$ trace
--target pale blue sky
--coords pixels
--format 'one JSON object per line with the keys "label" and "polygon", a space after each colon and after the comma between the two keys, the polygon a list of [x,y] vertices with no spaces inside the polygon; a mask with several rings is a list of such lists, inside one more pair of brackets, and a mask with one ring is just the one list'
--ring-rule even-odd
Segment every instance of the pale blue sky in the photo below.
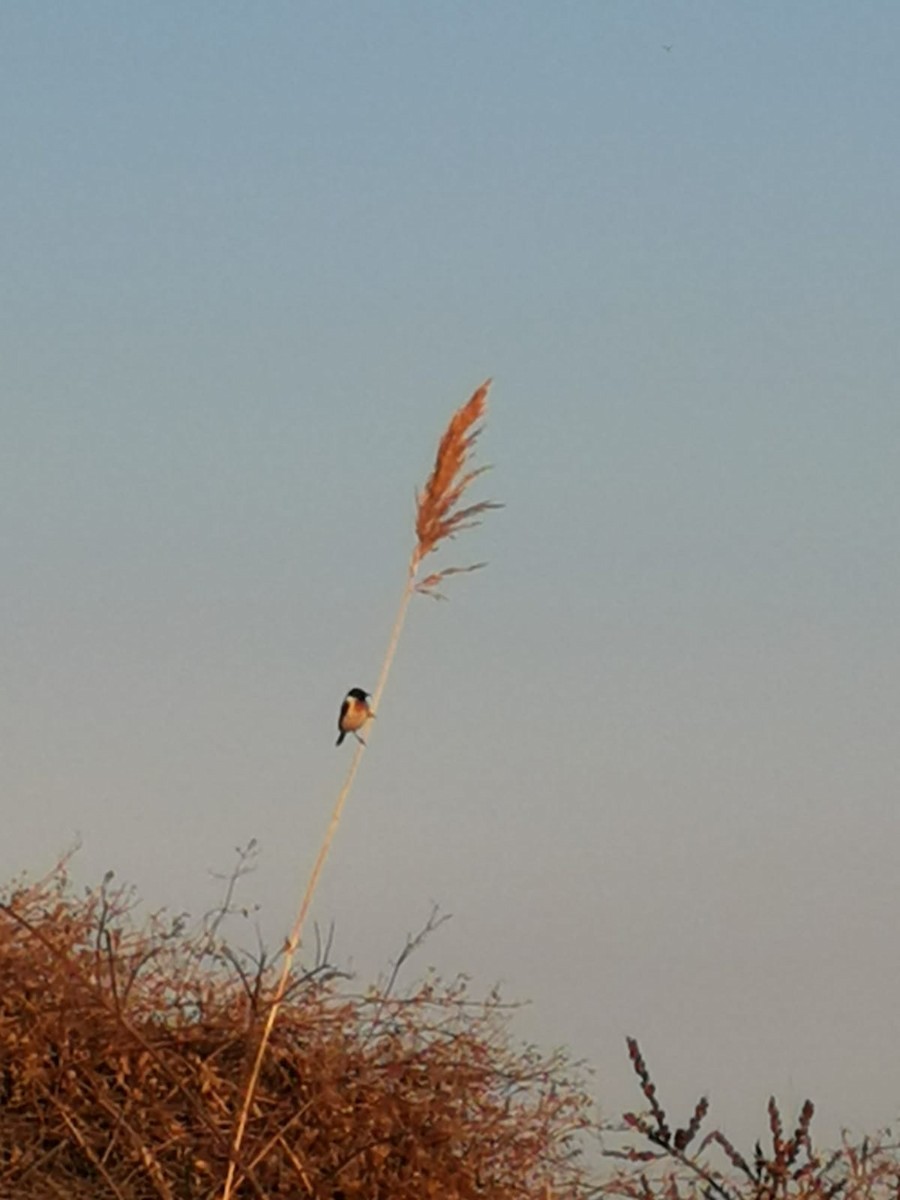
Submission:
{"label": "pale blue sky", "polygon": [[819,1103],[821,1135],[893,1121],[900,1107],[895,1054],[900,1028],[898,744],[900,613],[900,152],[900,8],[884,3],[594,3],[6,5],[0,9],[0,554],[0,774],[6,804],[0,872],[42,871],[80,834],[79,879],[114,868],[155,905],[202,910],[237,844],[258,837],[263,853],[246,889],[274,946],[289,922],[348,757],[333,748],[335,711],[347,686],[372,686],[402,582],[411,536],[411,501],[447,416],[487,374],[496,378],[482,454],[496,465],[482,492],[507,503],[458,553],[491,567],[454,585],[451,605],[417,603],[315,911],[337,922],[337,954],[371,975],[437,902],[455,914],[422,959],[534,1000],[519,1030],[589,1057],[606,1114],[637,1103],[621,1039],[637,1034],[666,1094],[685,1103],[709,1088],[715,1115],[736,1138],[756,1136],[771,1090],[790,1108],[809,1094]]}

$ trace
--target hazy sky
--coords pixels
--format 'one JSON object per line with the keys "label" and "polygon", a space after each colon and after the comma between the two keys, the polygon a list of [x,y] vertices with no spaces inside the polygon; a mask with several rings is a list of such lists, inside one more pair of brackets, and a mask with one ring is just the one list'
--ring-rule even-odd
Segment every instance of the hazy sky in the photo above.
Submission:
{"label": "hazy sky", "polygon": [[665,1097],[686,1104],[708,1088],[717,1120],[738,1139],[756,1136],[770,1091],[790,1110],[811,1094],[826,1141],[844,1124],[873,1131],[900,1112],[900,808],[900,336],[900,9],[894,1],[707,3],[216,3],[35,3],[0,6],[0,665],[0,770],[5,807],[0,874],[41,873],[79,836],[76,878],[91,883],[112,867],[154,906],[203,911],[240,843],[259,839],[258,869],[243,889],[274,946],[289,924],[351,750],[333,748],[336,708],[349,685],[373,686],[412,543],[412,501],[448,415],[488,374],[496,378],[481,455],[495,467],[479,493],[507,504],[445,562],[489,558],[489,570],[454,582],[450,604],[417,601],[314,913],[337,924],[336,956],[371,978],[437,902],[454,916],[419,959],[534,1001],[516,1029],[590,1058],[604,1113],[637,1104],[622,1037],[638,1035]]}

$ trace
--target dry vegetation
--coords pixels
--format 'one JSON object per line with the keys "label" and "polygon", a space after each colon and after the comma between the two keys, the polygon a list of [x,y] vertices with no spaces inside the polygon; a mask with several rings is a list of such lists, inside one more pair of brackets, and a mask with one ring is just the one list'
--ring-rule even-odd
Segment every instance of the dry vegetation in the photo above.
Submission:
{"label": "dry vegetation", "polygon": [[[490,380],[476,390],[467,402],[455,412],[440,441],[433,469],[416,503],[416,540],[409,566],[410,579],[415,576],[421,562],[428,555],[437,551],[446,540],[455,538],[462,531],[475,527],[485,513],[502,506],[490,501],[481,501],[461,507],[460,501],[472,482],[489,469],[486,465],[475,469],[470,464],[481,428],[477,423],[484,418],[490,384]],[[415,585],[417,592],[443,598],[437,590],[442,581],[453,575],[480,569],[486,564],[478,563],[463,567],[446,567],[431,574]]]}
{"label": "dry vegetation", "polygon": [[[0,907],[0,1200],[229,1200],[234,1197],[262,1200],[600,1200],[900,1200],[897,1149],[885,1138],[822,1155],[811,1142],[812,1103],[806,1103],[789,1135],[774,1099],[769,1104],[771,1148],[744,1156],[720,1131],[702,1132],[709,1106],[702,1098],[685,1124],[672,1129],[636,1041],[627,1043],[648,1111],[626,1115],[607,1154],[612,1168],[589,1178],[582,1155],[585,1134],[596,1132],[581,1072],[566,1056],[511,1044],[505,1007],[496,995],[474,1002],[462,981],[430,980],[399,996],[394,972],[385,984],[357,995],[319,945],[312,967],[295,965],[310,904],[364,750],[355,750],[286,944],[273,961],[233,950],[220,934],[243,862],[232,877],[221,909],[192,929],[183,918],[152,917],[141,926],[132,921],[131,896],[107,881],[82,897],[70,890],[64,863],[44,881],[10,889]],[[486,383],[452,416],[416,507],[415,535],[401,602],[372,700],[378,708],[412,595],[438,596],[445,579],[484,564],[438,569],[420,580],[422,561],[496,505],[460,501],[483,469],[470,466],[489,390]],[[400,955],[399,966],[420,941],[414,937]]]}
{"label": "dry vegetation", "polygon": [[[415,538],[407,568],[407,577],[372,700],[373,713],[378,711],[413,594],[420,593],[443,599],[437,587],[449,576],[478,569],[484,563],[462,568],[451,567],[436,571],[420,582],[418,575],[423,558],[437,551],[445,541],[478,524],[483,513],[500,506],[485,500],[461,508],[461,500],[473,481],[487,468],[474,468],[471,463],[486,407],[490,381],[485,381],[453,415],[438,445],[434,467],[424,488],[416,499]],[[338,793],[329,822],[300,901],[297,915],[286,943],[281,969],[274,984],[235,1120],[231,1153],[221,1200],[232,1200],[238,1163],[269,1042],[288,987],[293,961],[299,947],[310,908],[365,749],[365,742],[359,742],[354,753],[343,784]]]}
{"label": "dry vegetation", "polygon": [[[806,1099],[793,1129],[786,1133],[781,1112],[774,1096],[768,1102],[770,1146],[757,1142],[751,1155],[744,1156],[721,1131],[714,1129],[702,1134],[709,1110],[708,1098],[701,1097],[685,1124],[673,1129],[636,1040],[628,1038],[628,1052],[648,1108],[643,1113],[626,1113],[618,1133],[624,1137],[624,1148],[607,1150],[607,1155],[618,1162],[618,1168],[596,1193],[625,1200],[856,1200],[896,1200],[900,1195],[900,1159],[889,1131],[855,1146],[847,1137],[839,1149],[825,1153],[815,1147],[811,1132],[814,1104]],[[639,1135],[639,1145],[629,1144],[629,1135]]]}
{"label": "dry vegetation", "polygon": [[[45,881],[12,891],[0,913],[0,1196],[18,1200],[126,1198],[212,1198],[222,1192],[234,1120],[257,1041],[270,967],[227,948],[208,923],[194,932],[158,916],[139,929],[130,919],[130,894],[105,886],[76,897],[61,868]],[[576,1136],[589,1120],[589,1101],[565,1056],[512,1048],[505,1030],[506,1013],[497,996],[471,1001],[463,981],[422,983],[405,995],[393,994],[394,979],[362,996],[323,961],[307,971],[293,971],[258,1082],[234,1181],[241,1197],[396,1200],[552,1197],[571,1199],[584,1194]]]}
{"label": "dry vegetation", "polygon": [[[703,1098],[682,1127],[669,1120],[635,1041],[628,1046],[648,1108],[628,1115],[617,1133],[605,1130],[613,1169],[591,1176],[583,1160],[584,1137],[592,1131],[592,1107],[579,1070],[564,1054],[513,1046],[507,1033],[508,1010],[497,995],[473,1001],[463,981],[430,980],[396,993],[397,973],[362,995],[330,963],[321,945],[315,964],[292,972],[263,1064],[234,1177],[234,1194],[242,1197],[391,1200],[614,1200],[898,1200],[900,1179],[897,1148],[882,1138],[821,1153],[811,1141],[812,1106],[808,1101],[788,1133],[774,1099],[769,1104],[771,1146],[745,1156],[717,1130],[702,1134],[709,1108]],[[136,926],[130,892],[105,884],[81,896],[72,891],[63,865],[44,881],[11,889],[0,906],[0,1192],[1,1200],[212,1200],[220,1195],[232,1145],[233,1121],[258,1042],[270,977],[281,964],[231,949],[218,934],[225,907],[195,928],[159,914]],[[409,940],[398,965],[422,939]]]}

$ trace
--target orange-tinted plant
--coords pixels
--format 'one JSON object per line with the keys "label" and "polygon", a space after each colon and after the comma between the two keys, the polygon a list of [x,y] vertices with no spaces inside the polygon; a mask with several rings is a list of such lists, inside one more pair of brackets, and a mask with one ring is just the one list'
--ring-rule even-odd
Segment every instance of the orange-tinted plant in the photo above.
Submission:
{"label": "orange-tinted plant", "polygon": [[[486,469],[470,467],[474,446],[480,431],[479,421],[484,417],[490,381],[486,382],[455,412],[440,441],[433,470],[416,503],[415,541],[408,564],[406,582],[372,700],[373,711],[378,710],[412,597],[417,591],[439,597],[437,586],[450,575],[477,569],[483,563],[464,568],[444,568],[419,581],[419,570],[424,557],[437,550],[444,541],[473,526],[486,511],[499,505],[485,501],[466,506],[459,504],[468,487]],[[237,1168],[237,1156],[242,1144],[266,1050],[286,992],[292,961],[299,947],[313,897],[365,749],[365,743],[359,742],[336,800],[329,823],[308,880],[291,933],[287,939],[281,973],[268,1002],[257,1045],[247,1075],[243,1097],[235,1123],[232,1158],[227,1173],[221,1200],[231,1200]]]}
{"label": "orange-tinted plant", "polygon": [[[243,1068],[266,998],[269,966],[232,950],[207,926],[192,932],[181,918],[152,917],[141,927],[132,920],[130,894],[106,883],[87,895],[74,895],[61,868],[44,881],[12,890],[0,907],[0,1196],[5,1200],[213,1200],[232,1156],[233,1113],[243,1098]],[[580,1200],[587,1195],[579,1155],[579,1133],[589,1122],[589,1104],[574,1066],[561,1054],[514,1047],[507,1034],[508,1009],[494,993],[481,1000],[470,997],[464,980],[430,979],[395,995],[395,978],[362,994],[323,961],[292,971],[260,1075],[234,1177],[234,1192],[261,1200],[423,1200],[544,1200]]]}

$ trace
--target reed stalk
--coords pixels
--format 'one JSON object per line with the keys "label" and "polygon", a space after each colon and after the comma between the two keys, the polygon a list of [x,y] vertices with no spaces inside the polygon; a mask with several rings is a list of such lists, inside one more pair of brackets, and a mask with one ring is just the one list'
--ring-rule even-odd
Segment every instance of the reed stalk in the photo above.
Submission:
{"label": "reed stalk", "polygon": [[[488,468],[470,468],[476,440],[480,433],[491,380],[487,381],[454,413],[440,441],[432,471],[424,487],[416,498],[416,539],[409,560],[404,588],[372,699],[372,711],[377,713],[407,615],[410,601],[416,592],[443,599],[439,586],[450,576],[479,569],[486,564],[442,568],[419,580],[419,572],[425,558],[463,530],[476,526],[485,512],[501,506],[488,500],[460,507],[460,501],[470,484]],[[289,984],[291,971],[311,904],[366,746],[358,741],[348,771],[333,807],[331,817],[311,871],[292,930],[285,944],[280,973],[269,1004],[245,1087],[233,1135],[231,1154],[221,1200],[230,1200],[243,1177],[236,1180],[239,1156],[268,1043]],[[373,726],[367,726],[367,739],[371,741]]]}

